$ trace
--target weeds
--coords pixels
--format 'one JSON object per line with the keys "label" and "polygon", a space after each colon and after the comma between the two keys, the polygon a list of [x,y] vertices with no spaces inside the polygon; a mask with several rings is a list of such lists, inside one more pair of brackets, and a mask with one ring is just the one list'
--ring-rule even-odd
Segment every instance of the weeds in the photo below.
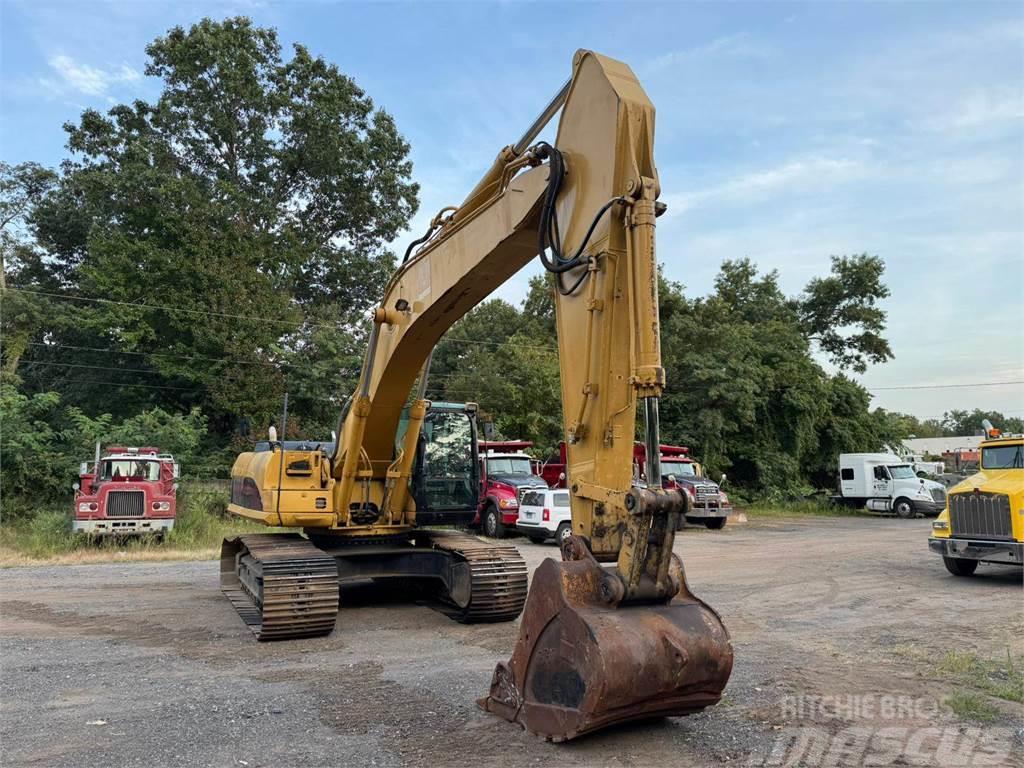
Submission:
{"label": "weeds", "polygon": [[959,691],[946,698],[945,703],[956,715],[963,719],[979,722],[990,722],[995,720],[1000,716],[1000,711],[983,697],[975,693]]}
{"label": "weeds", "polygon": [[223,538],[247,532],[271,530],[257,524],[224,515],[227,494],[223,491],[197,484],[187,484],[179,491],[177,515],[174,528],[161,543],[153,537],[114,538],[96,538],[72,533],[70,512],[61,509],[47,508],[12,519],[5,514],[5,521],[0,527],[0,566],[28,565],[46,562],[74,563],[137,560],[204,559],[216,557]]}
{"label": "weeds", "polygon": [[946,653],[938,664],[938,670],[944,675],[998,698],[1024,704],[1024,659],[1015,660],[1008,648],[1005,662],[981,659],[977,654],[952,650]]}
{"label": "weeds", "polygon": [[865,511],[833,503],[825,497],[815,496],[796,500],[774,502],[762,501],[755,502],[744,510],[753,517],[772,518],[807,516],[824,517],[836,517],[857,516]]}

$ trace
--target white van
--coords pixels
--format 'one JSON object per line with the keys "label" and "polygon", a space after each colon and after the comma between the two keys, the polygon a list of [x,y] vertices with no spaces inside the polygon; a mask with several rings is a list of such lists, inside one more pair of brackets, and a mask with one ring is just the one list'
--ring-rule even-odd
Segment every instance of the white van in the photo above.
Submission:
{"label": "white van", "polygon": [[516,529],[525,535],[534,543],[540,543],[552,537],[559,542],[572,533],[569,494],[568,489],[528,490],[523,493],[519,508]]}
{"label": "white van", "polygon": [[895,513],[900,518],[913,518],[918,514],[936,516],[945,508],[946,496],[945,487],[939,483],[918,477],[912,464],[893,454],[881,453],[857,453],[853,454],[841,454],[839,458],[839,495],[833,500],[849,506],[864,507],[870,510]]}

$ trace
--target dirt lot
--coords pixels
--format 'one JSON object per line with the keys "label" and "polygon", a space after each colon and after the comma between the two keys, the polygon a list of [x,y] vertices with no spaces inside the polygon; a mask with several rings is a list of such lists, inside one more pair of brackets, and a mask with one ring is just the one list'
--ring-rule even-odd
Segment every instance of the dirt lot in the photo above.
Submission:
{"label": "dirt lot", "polygon": [[[396,602],[372,606],[379,596],[367,587],[347,590],[336,631],[328,638],[258,645],[218,591],[216,563],[202,562],[18,568],[2,571],[0,741],[3,765],[136,766],[548,765],[685,766],[727,761],[741,765],[819,764],[1016,765],[1024,748],[1021,705],[984,697],[999,713],[984,725],[961,719],[942,702],[965,685],[934,664],[950,649],[996,661],[1024,653],[1021,570],[983,565],[975,579],[951,578],[925,546],[930,522],[873,518],[825,518],[747,524],[716,532],[689,529],[677,542],[693,590],[721,612],[735,642],[736,666],[722,705],[696,716],[629,725],[563,745],[548,744],[478,710],[473,701],[486,692],[495,661],[509,657],[518,625],[460,626],[426,607]],[[531,567],[557,550],[516,540]]]}

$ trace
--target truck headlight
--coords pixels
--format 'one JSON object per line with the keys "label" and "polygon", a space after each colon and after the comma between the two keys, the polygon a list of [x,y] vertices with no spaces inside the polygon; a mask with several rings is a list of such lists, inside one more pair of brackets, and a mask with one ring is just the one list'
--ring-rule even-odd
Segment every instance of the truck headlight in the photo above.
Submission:
{"label": "truck headlight", "polygon": [[944,521],[939,521],[937,520],[932,522],[932,528],[935,530],[948,530],[949,526],[948,522]]}
{"label": "truck headlight", "polygon": [[518,508],[518,502],[514,499],[503,498],[498,501],[499,508],[506,509]]}
{"label": "truck headlight", "polygon": [[90,504],[87,502],[80,502],[78,505],[78,512],[86,512],[90,511]]}
{"label": "truck headlight", "polygon": [[170,503],[166,501],[161,501],[157,502],[153,502],[152,507],[154,511],[169,511],[170,507]]}

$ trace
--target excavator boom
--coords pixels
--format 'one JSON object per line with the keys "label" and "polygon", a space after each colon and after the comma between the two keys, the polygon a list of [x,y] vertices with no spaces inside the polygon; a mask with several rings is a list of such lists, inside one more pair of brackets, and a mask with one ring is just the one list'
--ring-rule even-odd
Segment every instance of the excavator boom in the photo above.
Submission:
{"label": "excavator boom", "polygon": [[[276,456],[243,455],[235,466],[231,512],[269,524],[302,527],[320,550],[336,551],[340,541],[433,535],[416,526],[427,518],[415,490],[423,429],[432,406],[424,396],[431,352],[450,326],[539,254],[554,287],[573,534],[562,543],[562,562],[547,560],[535,571],[512,660],[498,665],[483,707],[547,738],[562,741],[613,723],[651,716],[687,714],[717,702],[732,670],[732,648],[719,615],[689,591],[680,559],[671,552],[678,520],[687,507],[685,493],[660,487],[658,404],[666,381],[661,363],[655,231],[660,188],[653,154],[655,110],[629,66],[588,50],[574,56],[571,77],[520,141],[505,148],[461,205],[443,210],[406,255],[375,312],[360,381],[346,411],[330,457],[280,450]],[[477,599],[477,578],[499,585],[487,600],[503,600],[502,619],[519,611],[500,577],[454,567],[443,574],[450,596],[461,595],[466,616]],[[446,544],[456,559],[485,558],[499,574],[509,573],[514,554],[483,554],[462,539]],[[633,478],[633,447],[639,410],[651,460],[645,484]],[[224,573],[261,572],[243,545],[233,548],[225,561]],[[532,142],[561,109],[555,145]]]}

